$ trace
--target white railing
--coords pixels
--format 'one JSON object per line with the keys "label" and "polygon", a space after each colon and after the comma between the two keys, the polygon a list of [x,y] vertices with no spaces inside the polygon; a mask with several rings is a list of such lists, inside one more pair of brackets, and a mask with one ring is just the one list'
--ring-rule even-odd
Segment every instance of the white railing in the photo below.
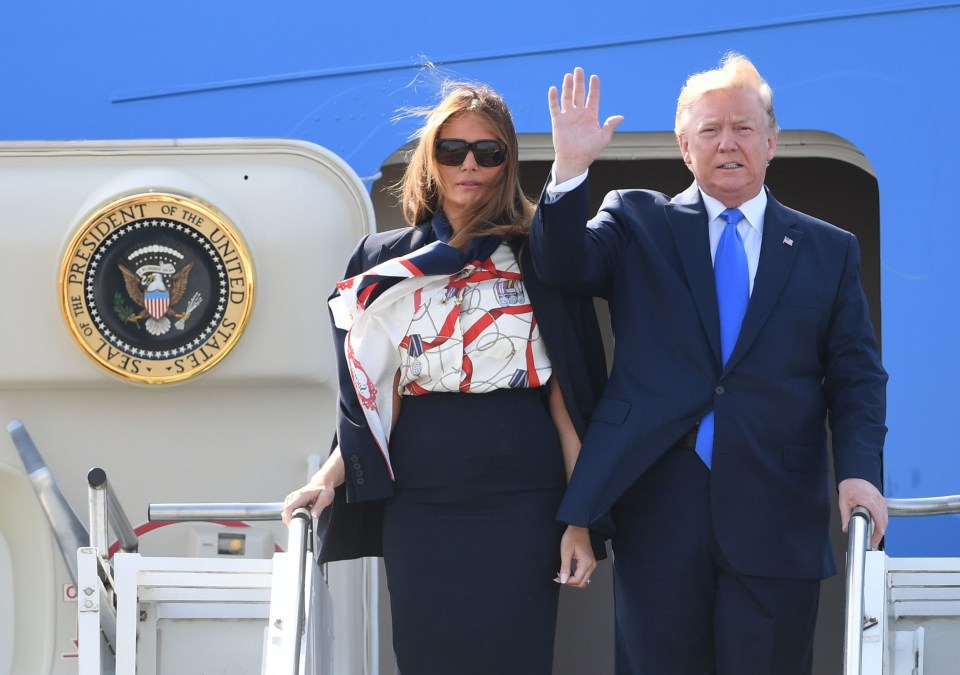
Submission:
{"label": "white railing", "polygon": [[[141,602],[172,609],[191,618],[217,618],[225,610],[224,617],[263,620],[265,628],[261,672],[277,675],[302,675],[305,663],[303,645],[314,576],[313,536],[312,521],[306,509],[299,509],[290,523],[286,552],[274,554],[273,560],[141,557],[137,552],[137,538],[101,469],[93,469],[88,473],[90,518],[90,546],[78,549],[79,593],[78,631],[80,640],[79,674],[137,673],[140,658],[152,663],[157,646],[156,637],[150,635],[159,615],[171,609],[143,613]],[[148,512],[150,521],[260,521],[281,519],[281,503],[219,503],[215,504],[150,504]],[[123,551],[111,558],[108,538],[111,527]],[[92,649],[84,647],[98,643],[103,635],[107,648]],[[146,650],[147,654],[138,656],[138,650]]]}
{"label": "white railing", "polygon": [[[275,557],[278,562],[273,571],[274,582],[272,587],[266,645],[263,661],[264,673],[297,675],[303,672],[303,639],[307,621],[307,610],[313,581],[313,537],[312,520],[308,511],[302,508],[295,511],[290,523],[286,552],[283,558]],[[166,521],[265,521],[281,519],[283,504],[279,502],[267,503],[206,503],[150,504],[148,508],[148,519],[155,522]]]}
{"label": "white railing", "polygon": [[[872,518],[866,509],[859,507],[854,510],[848,525],[848,540],[846,574],[846,607],[844,645],[844,675],[862,675],[863,640],[864,627],[877,623],[877,618],[865,616],[864,608],[866,555],[873,526]],[[887,499],[888,514],[892,517],[911,517],[956,514],[960,513],[960,494],[938,497],[903,499]]]}

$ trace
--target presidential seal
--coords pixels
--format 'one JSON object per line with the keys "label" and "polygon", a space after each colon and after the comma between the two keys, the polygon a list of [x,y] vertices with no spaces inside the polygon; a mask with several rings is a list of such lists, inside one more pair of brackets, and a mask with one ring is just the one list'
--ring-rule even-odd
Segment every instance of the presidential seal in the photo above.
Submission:
{"label": "presidential seal", "polygon": [[59,284],[62,310],[75,340],[96,363],[120,378],[145,384],[165,384],[185,380],[208,370],[226,356],[240,337],[252,309],[254,286],[252,263],[242,238],[224,215],[193,198],[168,193],[143,193],[120,198],[96,210],[82,222],[70,242],[61,264]]}

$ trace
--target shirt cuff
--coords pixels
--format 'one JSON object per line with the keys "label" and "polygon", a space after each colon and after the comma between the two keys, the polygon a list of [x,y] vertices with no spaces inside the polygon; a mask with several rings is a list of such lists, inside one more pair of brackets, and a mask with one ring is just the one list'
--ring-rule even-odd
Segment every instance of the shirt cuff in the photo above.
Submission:
{"label": "shirt cuff", "polygon": [[545,191],[545,195],[544,202],[548,204],[556,203],[564,194],[573,190],[583,183],[586,179],[588,174],[588,170],[579,175],[560,183],[556,183],[555,168],[552,165],[549,179]]}

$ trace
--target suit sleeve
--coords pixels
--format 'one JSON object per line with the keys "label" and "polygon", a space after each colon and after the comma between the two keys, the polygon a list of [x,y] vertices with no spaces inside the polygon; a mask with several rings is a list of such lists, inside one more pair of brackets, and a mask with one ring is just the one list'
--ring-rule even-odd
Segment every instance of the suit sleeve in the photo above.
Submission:
{"label": "suit sleeve", "polygon": [[580,185],[550,204],[542,197],[531,225],[531,243],[536,271],[545,282],[578,294],[609,298],[613,278],[621,256],[630,237],[620,192],[612,192],[607,195],[596,218],[589,220],[589,178]]}
{"label": "suit sleeve", "polygon": [[860,283],[860,255],[856,237],[849,235],[844,269],[826,340],[824,388],[827,400],[837,482],[850,478],[863,478],[882,490],[882,450],[887,429],[885,423],[887,374],[881,364],[875,332],[870,321],[867,302]]}

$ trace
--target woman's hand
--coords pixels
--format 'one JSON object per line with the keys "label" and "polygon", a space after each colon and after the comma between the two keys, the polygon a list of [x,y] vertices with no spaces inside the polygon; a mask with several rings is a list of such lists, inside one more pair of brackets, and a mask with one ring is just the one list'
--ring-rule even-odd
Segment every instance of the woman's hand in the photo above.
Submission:
{"label": "woman's hand", "polygon": [[554,580],[558,583],[578,588],[586,588],[595,569],[597,564],[593,553],[588,529],[569,524],[561,540],[560,551],[561,555],[561,566],[559,574]]}
{"label": "woman's hand", "polygon": [[284,501],[282,516],[283,522],[288,526],[295,510],[302,507],[309,509],[312,518],[316,519],[333,501],[335,488],[345,481],[345,471],[342,458],[338,447],[331,454],[327,460],[306,485],[288,494]]}
{"label": "woman's hand", "polygon": [[285,498],[282,516],[283,522],[288,526],[295,510],[302,507],[309,509],[312,518],[316,519],[333,500],[335,487],[322,484],[318,484],[311,480],[311,482],[292,492]]}

